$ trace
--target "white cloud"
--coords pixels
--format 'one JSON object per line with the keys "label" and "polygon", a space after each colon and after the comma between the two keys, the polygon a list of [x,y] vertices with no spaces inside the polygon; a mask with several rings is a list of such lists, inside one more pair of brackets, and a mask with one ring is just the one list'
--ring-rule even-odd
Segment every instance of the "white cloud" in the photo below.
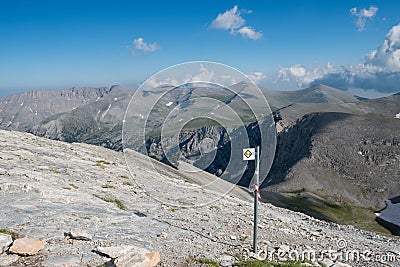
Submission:
{"label": "white cloud", "polygon": [[235,30],[239,28],[245,24],[245,20],[241,17],[242,11],[238,10],[238,6],[235,5],[232,9],[228,10],[224,13],[220,13],[217,17],[212,23],[210,27],[213,28],[217,28],[231,30]]}
{"label": "white cloud", "polygon": [[247,74],[248,78],[252,80],[253,81],[258,84],[259,83],[263,81],[268,78],[263,72],[249,72],[251,73]]}
{"label": "white cloud", "polygon": [[263,34],[260,32],[255,31],[253,28],[246,26],[244,26],[238,30],[238,33],[242,35],[245,39],[246,38],[254,40],[257,40],[261,38],[262,38]]}
{"label": "white cloud", "polygon": [[366,55],[363,63],[338,68],[329,63],[324,67],[314,67],[310,68],[297,64],[287,67],[281,67],[274,79],[270,79],[275,85],[279,85],[285,89],[293,85],[302,88],[315,84],[323,84],[356,93],[361,96],[371,97],[372,96],[382,96],[400,91],[400,24],[391,28],[382,44],[376,49]]}
{"label": "white cloud", "polygon": [[378,11],[378,8],[374,6],[370,6],[368,9],[362,8],[364,9],[360,9],[360,10],[355,7],[350,9],[350,14],[353,16],[357,17],[357,19],[355,22],[356,26],[358,27],[359,31],[363,31],[365,28],[365,27],[367,20],[368,19],[372,20],[376,15]]}
{"label": "white cloud", "polygon": [[214,70],[206,67],[205,64],[199,63],[199,70],[192,69],[188,74],[175,76],[175,77],[168,76],[166,77],[154,76],[145,82],[146,88],[143,88],[147,90],[161,86],[177,86],[182,85],[188,83],[198,82],[209,83],[213,83],[222,85],[229,86],[238,82],[238,77],[233,76],[228,74],[222,75],[218,70]]}
{"label": "white cloud", "polygon": [[160,49],[159,45],[155,42],[150,44],[145,42],[143,38],[141,36],[133,41],[132,46],[129,46],[129,48],[132,54],[135,55],[140,55],[144,53],[157,51],[158,50]]}
{"label": "white cloud", "polygon": [[263,35],[261,32],[257,31],[252,27],[245,25],[246,21],[242,16],[242,14],[249,14],[253,12],[250,10],[239,10],[236,4],[232,9],[228,10],[223,13],[218,14],[217,18],[212,21],[210,28],[229,30],[232,35],[239,34],[244,38],[255,40],[261,39]]}
{"label": "white cloud", "polygon": [[383,44],[366,56],[366,62],[373,65],[384,68],[388,71],[400,71],[400,23],[392,28],[386,36],[386,38]]}
{"label": "white cloud", "polygon": [[183,83],[179,81],[175,78],[171,77],[167,77],[161,80],[157,79],[157,77],[152,77],[145,82],[145,83],[147,87],[143,89],[149,90],[150,89],[156,88],[160,86],[177,86]]}
{"label": "white cloud", "polygon": [[307,86],[311,83],[317,79],[322,78],[326,74],[334,71],[335,67],[329,62],[328,62],[326,67],[322,67],[308,68],[305,67],[300,64],[296,64],[292,66],[288,67],[283,67],[278,71],[276,80],[274,81],[277,83],[284,81],[285,82],[296,83],[299,88]]}

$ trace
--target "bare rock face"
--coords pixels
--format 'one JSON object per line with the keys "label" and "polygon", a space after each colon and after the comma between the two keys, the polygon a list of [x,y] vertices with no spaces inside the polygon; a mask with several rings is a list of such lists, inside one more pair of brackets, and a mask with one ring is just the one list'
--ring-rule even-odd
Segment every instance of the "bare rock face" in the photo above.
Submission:
{"label": "bare rock face", "polygon": [[103,247],[98,247],[97,250],[99,253],[104,255],[112,259],[115,259],[129,253],[133,251],[137,253],[137,254],[141,254],[146,255],[149,251],[143,248],[134,246],[123,245],[123,246]]}
{"label": "bare rock face", "polygon": [[58,113],[70,111],[80,106],[92,103],[110,93],[111,89],[106,87],[96,88],[75,87],[70,89],[60,90],[42,90],[26,92],[19,94],[11,95],[4,98],[0,99],[0,109],[1,113],[0,120],[0,128],[5,129],[22,130],[26,130],[30,125],[38,123],[48,117]]}
{"label": "bare rock face", "polygon": [[78,255],[71,255],[67,256],[52,256],[47,259],[43,262],[42,261],[42,266],[47,267],[67,267],[80,266],[81,264],[81,257]]}
{"label": "bare rock face", "polygon": [[[1,255],[0,261],[18,260],[5,266],[104,266],[118,260],[118,264],[133,264],[135,257],[148,265],[158,260],[158,251],[162,252],[162,259],[157,266],[165,267],[178,266],[203,266],[192,259],[206,258],[227,265],[231,259],[225,255],[240,255],[245,260],[250,259],[252,244],[252,233],[253,199],[251,195],[236,188],[231,195],[220,198],[219,187],[206,188],[198,186],[206,179],[215,177],[202,171],[198,174],[181,172],[155,161],[150,161],[146,156],[132,151],[132,159],[137,167],[131,168],[130,179],[123,154],[100,147],[77,143],[70,144],[37,137],[30,134],[0,130],[0,218],[0,226],[12,229],[24,236],[34,237],[46,241],[46,248],[35,255],[27,257],[19,257],[15,254]],[[356,229],[352,227],[321,221],[299,213],[276,207],[266,202],[259,205],[259,247],[275,253],[275,247],[301,251],[312,250],[317,251],[336,250],[337,239],[345,239],[349,249],[361,251],[371,250],[382,255],[389,251],[400,252],[400,239]],[[175,203],[206,203],[215,198],[213,203],[193,208],[175,207],[159,202],[140,185],[141,178],[152,188],[158,188]],[[72,229],[81,229],[93,236],[91,241],[68,240],[62,235]],[[368,261],[342,262],[355,267],[371,266]],[[133,246],[144,248],[143,252],[133,252],[123,247]],[[161,175],[155,173],[153,165],[163,171]],[[94,247],[104,254],[93,252]],[[124,210],[114,201],[123,204]]]}
{"label": "bare rock face", "polygon": [[10,249],[10,252],[16,254],[23,256],[31,256],[36,254],[41,250],[43,249],[45,245],[45,241],[29,238],[19,238],[21,239],[16,239]]}
{"label": "bare rock face", "polygon": [[150,261],[150,259],[144,255],[139,253],[135,251],[132,251],[128,253],[123,255],[115,260],[114,263],[116,267],[149,267]]}
{"label": "bare rock face", "polygon": [[159,252],[157,251],[153,252],[151,252],[146,254],[146,257],[149,258],[150,262],[148,266],[151,267],[156,266],[161,260],[161,256]]}
{"label": "bare rock face", "polygon": [[152,267],[156,265],[161,261],[161,257],[159,252],[157,251],[150,252],[146,249],[141,247],[133,246],[128,246],[124,246],[104,247],[98,247],[97,252],[112,259],[113,264],[118,267],[148,267]]}
{"label": "bare rock face", "polygon": [[77,240],[88,241],[92,240],[92,236],[88,233],[80,229],[74,229],[67,233],[67,238],[73,239]]}
{"label": "bare rock face", "polygon": [[1,254],[0,257],[0,266],[3,267],[9,266],[17,261],[18,261],[19,257],[18,255],[12,254]]}
{"label": "bare rock face", "polygon": [[10,235],[0,233],[0,254],[5,252],[12,243],[12,239]]}

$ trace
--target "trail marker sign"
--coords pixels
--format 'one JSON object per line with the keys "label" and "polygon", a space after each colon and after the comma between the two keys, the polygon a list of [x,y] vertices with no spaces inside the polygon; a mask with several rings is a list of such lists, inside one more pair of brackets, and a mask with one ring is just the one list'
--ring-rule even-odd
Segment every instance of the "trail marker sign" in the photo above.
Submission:
{"label": "trail marker sign", "polygon": [[253,160],[257,161],[255,163],[255,182],[252,188],[254,188],[254,220],[253,227],[254,225],[253,234],[253,250],[257,255],[258,233],[258,208],[259,202],[261,202],[260,188],[259,181],[260,181],[259,176],[260,170],[259,172],[260,158],[260,148],[258,145],[256,150],[256,148],[249,148],[243,149],[243,160],[248,161]]}
{"label": "trail marker sign", "polygon": [[245,148],[247,149],[243,149],[243,160],[248,161],[257,159],[256,158],[256,153],[255,148]]}

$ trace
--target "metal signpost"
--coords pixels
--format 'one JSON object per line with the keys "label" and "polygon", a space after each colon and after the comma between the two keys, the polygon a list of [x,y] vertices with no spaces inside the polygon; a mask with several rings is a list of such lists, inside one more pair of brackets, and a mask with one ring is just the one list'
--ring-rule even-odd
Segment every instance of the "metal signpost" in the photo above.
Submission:
{"label": "metal signpost", "polygon": [[259,176],[259,163],[260,149],[257,145],[257,149],[251,148],[243,149],[243,160],[249,161],[251,160],[255,160],[256,169],[255,170],[255,182],[253,186],[254,190],[254,221],[253,240],[253,249],[254,253],[257,253],[257,249],[258,223],[258,207],[259,201],[261,201],[260,193]]}

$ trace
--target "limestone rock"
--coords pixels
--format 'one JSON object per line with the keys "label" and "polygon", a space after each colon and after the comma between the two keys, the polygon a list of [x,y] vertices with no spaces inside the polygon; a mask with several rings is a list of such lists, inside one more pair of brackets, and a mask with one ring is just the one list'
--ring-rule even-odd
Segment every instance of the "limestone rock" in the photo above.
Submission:
{"label": "limestone rock", "polygon": [[12,238],[11,236],[6,234],[0,233],[0,254],[5,252],[12,243]]}
{"label": "limestone rock", "polygon": [[232,266],[234,261],[234,257],[233,257],[229,255],[223,255],[222,257],[221,255],[220,261],[220,265],[224,267]]}
{"label": "limestone rock", "polygon": [[81,257],[77,255],[71,255],[67,256],[54,256],[50,257],[43,262],[42,263],[43,266],[46,267],[71,267],[80,266],[81,264]]}
{"label": "limestone rock", "polygon": [[334,265],[334,262],[331,260],[327,258],[321,261],[321,263],[323,263],[326,267],[330,267]]}
{"label": "limestone rock", "polygon": [[134,246],[117,246],[113,247],[97,247],[97,251],[106,256],[112,259],[115,259],[132,252],[136,252],[138,254],[145,255],[150,252],[149,251],[143,248]]}
{"label": "limestone rock", "polygon": [[350,267],[352,266],[344,263],[338,262],[337,262],[333,265],[331,266],[334,267]]}
{"label": "limestone rock", "polygon": [[161,260],[161,256],[159,252],[157,251],[152,251],[154,252],[147,253],[146,256],[150,261],[148,266],[151,267],[156,266]]}
{"label": "limestone rock", "polygon": [[86,232],[80,229],[74,229],[67,233],[67,237],[71,239],[77,240],[90,241],[92,240],[92,236]]}
{"label": "limestone rock", "polygon": [[116,267],[152,267],[150,264],[150,259],[143,254],[141,254],[136,251],[132,251],[128,253],[121,256],[114,260],[114,263]]}
{"label": "limestone rock", "polygon": [[43,249],[45,245],[45,241],[29,238],[21,238],[15,240],[9,251],[12,253],[17,254],[23,256],[28,256],[37,254],[39,251]]}
{"label": "limestone rock", "polygon": [[19,256],[14,254],[3,254],[1,255],[0,256],[0,266],[3,267],[7,266],[7,267],[19,260]]}

